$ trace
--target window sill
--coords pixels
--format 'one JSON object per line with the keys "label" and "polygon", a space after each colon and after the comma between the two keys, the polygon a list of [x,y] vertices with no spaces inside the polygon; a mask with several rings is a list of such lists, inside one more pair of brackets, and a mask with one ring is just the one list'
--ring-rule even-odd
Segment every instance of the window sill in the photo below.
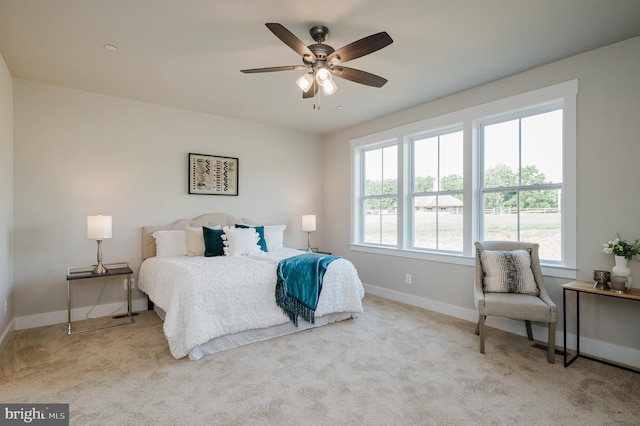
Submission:
{"label": "window sill", "polygon": [[[452,253],[446,254],[407,249],[399,249],[392,247],[387,247],[350,243],[350,248],[354,251],[387,256],[391,256],[442,263],[453,264],[475,267],[475,257]],[[577,279],[577,269],[559,265],[541,264],[541,269],[544,276],[574,280]]]}

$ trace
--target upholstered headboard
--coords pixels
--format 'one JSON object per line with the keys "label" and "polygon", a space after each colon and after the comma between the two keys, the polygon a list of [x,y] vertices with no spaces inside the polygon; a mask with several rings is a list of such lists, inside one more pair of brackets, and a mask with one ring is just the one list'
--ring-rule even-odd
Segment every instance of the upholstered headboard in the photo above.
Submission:
{"label": "upholstered headboard", "polygon": [[208,226],[213,227],[218,226],[232,226],[238,223],[249,224],[254,224],[251,220],[244,218],[239,218],[223,213],[209,213],[190,219],[184,219],[178,220],[170,224],[162,226],[146,226],[142,227],[142,249],[143,259],[156,256],[156,247],[155,240],[152,236],[153,233],[160,230],[176,230],[183,229],[187,227],[193,227]]}

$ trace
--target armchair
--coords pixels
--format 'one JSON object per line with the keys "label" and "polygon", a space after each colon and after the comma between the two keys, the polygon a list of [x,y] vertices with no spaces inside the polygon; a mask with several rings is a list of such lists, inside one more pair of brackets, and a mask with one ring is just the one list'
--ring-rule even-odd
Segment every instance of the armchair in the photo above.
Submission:
{"label": "armchair", "polygon": [[[532,341],[531,321],[548,323],[548,363],[555,363],[555,335],[557,315],[557,307],[547,293],[541,271],[538,251],[539,245],[535,243],[500,241],[475,242],[476,252],[474,297],[474,302],[479,315],[479,319],[475,332],[480,338],[480,353],[485,354],[485,322],[487,315],[498,316],[525,321],[528,339]],[[487,275],[491,275],[491,284],[492,288],[488,288],[485,279]],[[512,255],[510,260],[504,259],[515,252],[520,256],[517,260]],[[496,282],[504,287],[496,290]],[[527,251],[531,257],[526,256]]]}

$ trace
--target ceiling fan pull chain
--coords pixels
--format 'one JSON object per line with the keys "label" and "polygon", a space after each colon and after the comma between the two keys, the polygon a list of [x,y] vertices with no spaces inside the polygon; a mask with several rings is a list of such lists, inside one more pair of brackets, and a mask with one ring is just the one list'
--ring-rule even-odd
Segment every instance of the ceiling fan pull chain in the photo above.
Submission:
{"label": "ceiling fan pull chain", "polygon": [[317,83],[315,77],[315,71],[314,73],[314,86],[313,91],[314,89],[314,98],[313,96],[314,101],[313,108],[315,111],[316,107],[316,103],[318,103],[318,105],[317,109],[319,110],[320,108],[318,98],[318,90],[316,90],[316,87],[315,87]]}

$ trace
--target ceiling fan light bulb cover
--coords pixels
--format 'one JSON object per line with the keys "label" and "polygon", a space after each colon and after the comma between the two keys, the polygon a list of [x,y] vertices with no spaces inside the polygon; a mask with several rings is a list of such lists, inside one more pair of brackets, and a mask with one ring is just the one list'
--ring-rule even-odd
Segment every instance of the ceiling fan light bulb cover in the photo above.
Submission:
{"label": "ceiling fan light bulb cover", "polygon": [[319,68],[316,72],[316,78],[317,82],[321,85],[326,81],[331,79],[331,75],[327,68],[322,67],[324,68]]}
{"label": "ceiling fan light bulb cover", "polygon": [[296,83],[300,89],[306,92],[312,87],[313,83],[313,78],[311,74],[307,73],[301,77],[296,81]]}
{"label": "ceiling fan light bulb cover", "polygon": [[337,87],[333,80],[326,80],[322,86],[323,93],[326,95],[329,95],[333,93],[337,90]]}

